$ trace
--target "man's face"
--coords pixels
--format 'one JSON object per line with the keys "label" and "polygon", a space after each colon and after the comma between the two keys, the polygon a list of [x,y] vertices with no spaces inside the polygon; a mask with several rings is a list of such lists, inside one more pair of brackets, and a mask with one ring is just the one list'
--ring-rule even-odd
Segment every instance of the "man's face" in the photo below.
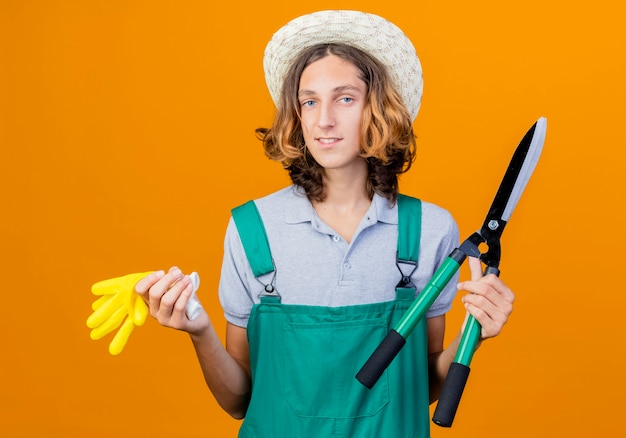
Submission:
{"label": "man's face", "polygon": [[362,168],[364,159],[360,157],[360,130],[363,110],[367,95],[367,86],[359,76],[357,68],[351,63],[334,55],[330,55],[314,62],[304,69],[300,81],[298,97],[301,111],[303,135],[308,149],[316,161],[326,170],[355,167]]}

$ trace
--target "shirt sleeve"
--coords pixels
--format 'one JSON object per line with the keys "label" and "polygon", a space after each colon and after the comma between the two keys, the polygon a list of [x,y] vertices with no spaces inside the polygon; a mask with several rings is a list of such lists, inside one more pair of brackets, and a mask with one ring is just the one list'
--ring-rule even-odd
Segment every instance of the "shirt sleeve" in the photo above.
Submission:
{"label": "shirt sleeve", "polygon": [[251,309],[254,304],[253,291],[256,281],[248,262],[234,221],[231,216],[228,224],[224,241],[224,253],[218,290],[219,298],[227,321],[239,327],[246,327]]}
{"label": "shirt sleeve", "polygon": [[[427,222],[422,232],[438,236],[437,244],[429,250],[434,250],[434,254],[430,255],[436,260],[435,270],[439,268],[450,253],[459,246],[459,232],[457,224],[449,212],[440,208],[435,208],[433,220]],[[442,315],[446,313],[451,309],[453,301],[456,295],[460,272],[458,270],[448,283],[442,290],[440,294],[426,313],[426,317],[430,318]]]}

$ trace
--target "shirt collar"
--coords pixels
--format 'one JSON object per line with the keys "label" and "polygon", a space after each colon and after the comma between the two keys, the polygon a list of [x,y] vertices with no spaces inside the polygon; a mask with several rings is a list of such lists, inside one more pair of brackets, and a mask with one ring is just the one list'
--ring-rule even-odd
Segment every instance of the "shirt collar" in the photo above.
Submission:
{"label": "shirt collar", "polygon": [[369,211],[373,211],[374,219],[380,222],[391,224],[398,224],[398,213],[397,202],[390,206],[389,201],[385,198],[377,194],[374,194],[372,205]]}
{"label": "shirt collar", "polygon": [[[287,224],[293,224],[307,222],[313,222],[316,215],[314,208],[306,196],[303,189],[294,185],[289,201],[292,208],[286,209],[285,220]],[[390,207],[387,199],[375,193],[373,197],[372,202],[368,210],[367,215],[374,221],[392,224],[398,224],[397,203]]]}

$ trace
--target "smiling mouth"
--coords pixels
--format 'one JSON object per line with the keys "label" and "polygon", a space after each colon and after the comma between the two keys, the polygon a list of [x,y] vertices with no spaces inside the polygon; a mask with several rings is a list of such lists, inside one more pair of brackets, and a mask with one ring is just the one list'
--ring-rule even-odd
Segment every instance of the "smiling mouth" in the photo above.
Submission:
{"label": "smiling mouth", "polygon": [[322,144],[331,144],[336,142],[340,140],[340,138],[317,138],[317,141],[321,143]]}

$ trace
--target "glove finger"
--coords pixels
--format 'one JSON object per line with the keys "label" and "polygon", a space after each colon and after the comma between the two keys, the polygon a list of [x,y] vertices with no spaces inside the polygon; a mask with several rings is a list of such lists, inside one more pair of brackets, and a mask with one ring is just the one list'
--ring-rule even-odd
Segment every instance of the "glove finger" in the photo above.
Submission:
{"label": "glove finger", "polygon": [[134,324],[137,326],[142,326],[145,322],[147,318],[148,314],[148,310],[149,310],[147,305],[139,295],[136,295],[135,297],[133,309],[132,313]]}
{"label": "glove finger", "polygon": [[135,326],[134,326],[133,318],[129,316],[124,322],[114,337],[109,345],[109,353],[112,355],[117,355],[121,353],[125,346]]}
{"label": "glove finger", "polygon": [[91,340],[96,340],[100,339],[119,327],[122,322],[124,318],[128,313],[124,307],[120,307],[110,317],[97,327],[91,330],[90,334]]}
{"label": "glove finger", "polygon": [[108,279],[97,282],[93,284],[91,288],[91,292],[95,295],[104,295],[117,293],[119,291],[122,280],[123,277],[117,277]]}
{"label": "glove finger", "polygon": [[112,298],[103,303],[100,307],[89,316],[86,323],[89,328],[95,328],[99,326],[115,312],[119,308],[124,306],[124,294],[120,293],[116,293]]}
{"label": "glove finger", "polygon": [[114,296],[113,294],[106,294],[108,295],[103,295],[101,296],[96,300],[92,303],[92,311],[95,311],[103,305],[103,304]]}
{"label": "glove finger", "polygon": [[100,281],[92,285],[91,291],[95,295],[113,294],[121,290],[128,288],[133,289],[136,282],[140,279],[151,273],[151,272],[134,273]]}

